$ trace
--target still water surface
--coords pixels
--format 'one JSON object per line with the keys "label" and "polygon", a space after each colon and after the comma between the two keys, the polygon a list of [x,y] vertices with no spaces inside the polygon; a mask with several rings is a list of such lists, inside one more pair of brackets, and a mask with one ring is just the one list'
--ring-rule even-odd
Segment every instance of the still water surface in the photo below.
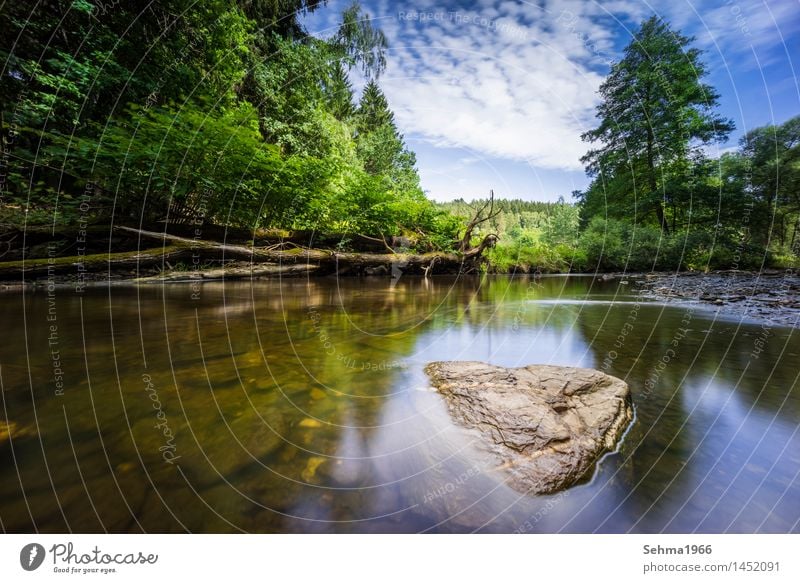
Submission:
{"label": "still water surface", "polygon": [[[583,277],[381,279],[299,280],[204,284],[194,298],[191,285],[93,288],[78,296],[69,288],[0,294],[2,410],[0,414],[0,526],[6,532],[472,532],[798,532],[800,528],[800,393],[798,379],[800,340],[795,330],[720,317],[699,307],[639,302],[628,285]],[[482,452],[476,434],[452,424],[441,397],[431,390],[422,369],[428,361],[480,360],[510,367],[538,363],[602,368],[630,383],[636,418],[618,451],[603,458],[592,480],[552,496],[527,496],[509,488]]]}

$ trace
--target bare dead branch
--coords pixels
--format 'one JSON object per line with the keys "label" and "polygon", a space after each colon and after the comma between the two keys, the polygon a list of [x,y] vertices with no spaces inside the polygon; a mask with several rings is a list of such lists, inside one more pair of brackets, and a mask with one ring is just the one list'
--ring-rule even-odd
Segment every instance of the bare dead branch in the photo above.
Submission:
{"label": "bare dead branch", "polygon": [[[494,192],[490,189],[490,197],[475,213],[471,220],[467,224],[464,234],[459,244],[458,250],[463,253],[468,253],[471,249],[471,240],[475,229],[482,224],[493,219],[501,213],[502,209],[495,210],[494,197]],[[487,214],[483,215],[487,208],[489,209]]]}
{"label": "bare dead branch", "polygon": [[358,234],[359,237],[372,241],[383,244],[386,250],[393,254],[396,254],[396,251],[390,246],[389,246],[383,233],[380,233],[381,237],[380,239],[362,234]]}
{"label": "bare dead branch", "polygon": [[430,263],[424,268],[424,278],[427,279],[432,272],[432,270],[437,261],[438,257],[434,256]]}

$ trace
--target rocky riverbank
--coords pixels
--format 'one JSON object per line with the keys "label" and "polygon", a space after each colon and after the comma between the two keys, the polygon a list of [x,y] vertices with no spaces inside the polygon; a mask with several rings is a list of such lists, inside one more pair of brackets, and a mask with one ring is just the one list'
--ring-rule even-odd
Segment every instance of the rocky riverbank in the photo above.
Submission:
{"label": "rocky riverbank", "polygon": [[797,326],[800,322],[800,276],[792,270],[755,273],[744,272],[684,273],[674,274],[649,274],[631,279],[632,291],[645,298],[662,301],[680,303],[695,302],[709,309],[714,309],[724,316],[756,320],[782,326]]}

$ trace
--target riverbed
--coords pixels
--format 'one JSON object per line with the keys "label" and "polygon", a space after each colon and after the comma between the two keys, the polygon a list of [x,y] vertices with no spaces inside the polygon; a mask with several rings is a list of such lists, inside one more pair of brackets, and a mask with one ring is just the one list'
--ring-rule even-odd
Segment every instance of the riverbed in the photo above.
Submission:
{"label": "riverbed", "polygon": [[[798,385],[800,342],[795,328],[698,303],[673,303],[644,295],[623,279],[604,281],[586,276],[400,278],[329,278],[87,287],[79,294],[70,286],[23,288],[0,295],[2,412],[0,416],[0,527],[8,532],[796,532],[800,531],[800,392]],[[538,363],[597,368],[625,380],[631,387],[635,419],[616,452],[606,455],[591,478],[557,494],[530,497],[509,487],[480,446],[479,435],[455,424],[422,369],[434,360],[478,360],[509,367]]]}

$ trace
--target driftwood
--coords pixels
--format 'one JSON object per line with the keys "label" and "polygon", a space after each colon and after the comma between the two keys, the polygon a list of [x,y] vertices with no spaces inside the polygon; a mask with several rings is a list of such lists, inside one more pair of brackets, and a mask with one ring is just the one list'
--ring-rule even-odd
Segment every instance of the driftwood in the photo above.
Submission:
{"label": "driftwood", "polygon": [[392,254],[396,254],[396,252],[387,242],[386,237],[381,234],[381,238],[371,237],[363,234],[358,236],[366,240],[377,243],[382,244],[384,248],[387,252]]}
{"label": "driftwood", "polygon": [[463,236],[454,242],[455,252],[437,252],[421,254],[401,252],[403,248],[393,236],[391,244],[383,234],[378,238],[359,234],[359,240],[381,245],[384,252],[340,252],[332,250],[304,247],[293,242],[282,241],[263,246],[223,243],[150,230],[119,226],[113,228],[114,233],[121,236],[127,251],[114,253],[98,253],[69,257],[38,258],[0,263],[0,281],[9,281],[54,279],[65,280],[83,279],[88,275],[93,279],[134,277],[141,280],[178,281],[184,280],[290,276],[307,275],[380,275],[398,277],[402,274],[422,275],[427,278],[435,272],[441,274],[473,273],[478,270],[484,251],[494,246],[498,238],[495,234],[486,234],[476,247],[471,244],[476,228],[497,216],[502,209],[495,209],[494,194],[491,190],[490,199],[478,207],[466,226]]}
{"label": "driftwood", "polygon": [[381,275],[397,277],[401,274],[432,275],[435,269],[438,274],[470,273],[476,271],[478,258],[485,244],[461,254],[440,252],[421,254],[395,252],[391,254],[346,252],[298,247],[287,249],[283,246],[253,247],[195,239],[159,232],[116,226],[117,231],[136,238],[138,251],[67,257],[46,258],[0,263],[0,280],[5,281],[82,278],[88,273],[96,276],[148,278],[175,281],[197,279],[210,279],[314,275]]}
{"label": "driftwood", "polygon": [[484,251],[488,248],[494,247],[498,239],[497,234],[489,234],[484,237],[479,245],[466,251],[464,255],[466,259],[476,259],[480,257]]}
{"label": "driftwood", "polygon": [[475,257],[480,256],[483,251],[488,247],[493,247],[499,237],[496,234],[486,235],[477,248],[473,248],[471,244],[474,230],[480,225],[493,219],[501,213],[502,209],[499,208],[495,210],[494,199],[494,192],[490,189],[490,196],[488,200],[478,208],[473,208],[475,212],[473,216],[466,226],[465,231],[458,245],[458,250],[468,256]]}
{"label": "driftwood", "polygon": [[425,278],[427,279],[433,272],[433,268],[437,261],[437,257],[434,257],[430,262],[424,269],[423,273]]}
{"label": "driftwood", "polygon": [[135,279],[137,283],[190,282],[199,281],[257,279],[283,277],[295,277],[311,275],[318,270],[318,266],[303,264],[282,265],[266,264],[251,264],[243,266],[231,266],[224,268],[215,268],[192,271],[176,271]]}
{"label": "driftwood", "polygon": [[192,249],[175,246],[166,246],[158,249],[149,249],[138,252],[129,252],[65,257],[32,259],[25,261],[15,261],[0,263],[0,281],[12,281],[42,279],[54,276],[72,275],[78,277],[82,274],[106,272],[110,274],[129,272],[161,265],[167,267],[171,264],[192,260]]}
{"label": "driftwood", "polygon": [[394,266],[404,271],[409,270],[413,271],[422,270],[435,260],[440,264],[444,263],[450,267],[460,267],[466,258],[452,253],[434,253],[420,254],[402,253],[384,254],[345,252],[299,247],[289,250],[276,249],[272,247],[251,247],[239,245],[230,245],[207,241],[190,239],[158,232],[140,230],[127,227],[118,227],[120,230],[136,234],[141,238],[161,241],[165,244],[188,246],[197,254],[204,256],[208,253],[212,253],[215,259],[246,261],[254,263],[299,263],[322,266],[326,265],[341,273],[344,268],[361,270],[383,266],[389,270]]}

